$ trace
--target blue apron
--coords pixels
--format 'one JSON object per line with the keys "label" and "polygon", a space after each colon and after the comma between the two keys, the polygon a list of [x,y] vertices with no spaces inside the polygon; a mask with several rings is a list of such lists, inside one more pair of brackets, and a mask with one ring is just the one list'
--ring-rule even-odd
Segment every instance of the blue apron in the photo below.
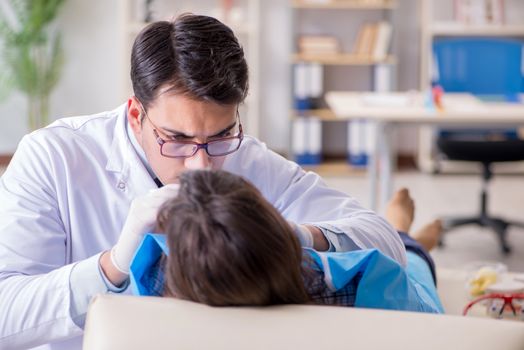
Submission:
{"label": "blue apron", "polygon": [[[425,261],[416,255],[408,253],[408,265],[405,269],[395,261],[375,249],[344,252],[318,252],[311,249],[303,248],[309,254],[316,265],[323,270],[326,285],[332,290],[340,290],[360,273],[360,280],[357,287],[355,307],[441,313],[443,309],[439,299],[428,267]],[[150,271],[163,253],[169,254],[165,235],[157,234],[146,234],[131,264],[130,271],[131,286],[134,294],[139,295],[150,295],[151,275]]]}

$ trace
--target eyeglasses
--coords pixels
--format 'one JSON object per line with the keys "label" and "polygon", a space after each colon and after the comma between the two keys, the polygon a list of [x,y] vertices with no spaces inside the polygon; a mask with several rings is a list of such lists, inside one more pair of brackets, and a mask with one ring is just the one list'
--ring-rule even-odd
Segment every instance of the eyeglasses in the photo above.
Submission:
{"label": "eyeglasses", "polygon": [[[161,138],[157,130],[158,128],[151,120],[142,106],[141,105],[144,114],[153,127],[153,132],[160,147],[160,152],[162,156],[173,158],[188,158],[193,156],[197,153],[199,149],[204,149],[209,157],[215,157],[224,156],[234,152],[239,149],[243,139],[243,132],[241,123],[239,122],[239,133],[234,136],[221,138],[212,140],[205,143],[199,143],[191,141],[169,140],[165,140]],[[237,119],[239,120],[239,115],[237,109]]]}
{"label": "eyeglasses", "polygon": [[465,307],[463,311],[463,315],[466,316],[469,310],[476,304],[482,301],[491,301],[488,307],[488,313],[492,316],[499,318],[502,318],[505,310],[511,310],[514,317],[520,316],[521,320],[524,320],[524,293],[492,293],[480,297],[472,301]]}

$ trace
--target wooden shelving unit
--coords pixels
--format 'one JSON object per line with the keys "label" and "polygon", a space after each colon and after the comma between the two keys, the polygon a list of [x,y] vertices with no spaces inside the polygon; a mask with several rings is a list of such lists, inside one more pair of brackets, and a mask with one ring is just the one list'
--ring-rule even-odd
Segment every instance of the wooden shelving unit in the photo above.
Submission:
{"label": "wooden shelving unit", "polygon": [[433,36],[458,36],[462,37],[467,36],[520,36],[520,37],[524,36],[524,25],[466,25],[450,22],[449,23],[443,22],[436,22],[431,27],[430,31]]}
{"label": "wooden shelving unit", "polygon": [[[395,90],[395,82],[397,58],[392,53],[388,42],[388,50],[385,55],[379,55],[380,59],[375,58],[373,54],[356,54],[362,41],[371,40],[375,46],[376,37],[362,37],[362,31],[366,25],[384,22],[392,24],[392,12],[399,4],[399,0],[340,0],[322,1],[290,0],[293,19],[293,35],[298,38],[302,35],[332,36],[339,39],[338,53],[318,53],[300,52],[299,41],[290,56],[290,62],[294,65],[310,64],[322,66],[323,76],[323,93],[335,88],[362,91],[377,90],[382,91]],[[322,156],[333,157],[348,151],[348,140],[337,140],[343,136],[339,129],[347,130],[348,139],[350,132],[349,120],[338,119],[330,109],[325,107],[323,96],[315,97],[314,105],[320,108],[309,110],[291,110],[290,115],[293,125],[299,124],[292,132],[293,136],[300,135],[302,126],[298,118],[316,117],[322,124],[324,140]],[[319,166],[303,166],[323,175],[338,176],[361,174],[366,173],[366,167],[352,167],[346,158],[339,161],[324,160]],[[337,138],[336,143],[325,141],[333,136]],[[296,148],[301,149],[302,141],[298,140]],[[289,154],[295,154],[291,145]],[[333,124],[327,125],[331,122],[337,122],[336,126]]]}
{"label": "wooden shelving unit", "polygon": [[394,56],[390,55],[384,59],[380,60],[375,59],[372,57],[361,56],[349,53],[329,54],[315,54],[295,53],[292,57],[292,62],[295,63],[303,62],[318,63],[325,65],[356,65],[367,66],[379,64],[396,64],[396,59]]}
{"label": "wooden shelving unit", "polygon": [[[300,116],[302,116],[309,117],[314,116],[323,120],[330,121],[340,120],[335,115],[330,109],[326,108],[324,109],[314,109],[302,111],[300,112]],[[292,118],[296,118],[299,117],[296,111],[292,111],[291,116]]]}
{"label": "wooden shelving unit", "polygon": [[322,176],[366,176],[366,169],[364,168],[353,167],[345,160],[333,160],[331,161],[326,161],[321,164],[313,166],[308,166],[306,165],[302,167],[308,171],[313,171]]}

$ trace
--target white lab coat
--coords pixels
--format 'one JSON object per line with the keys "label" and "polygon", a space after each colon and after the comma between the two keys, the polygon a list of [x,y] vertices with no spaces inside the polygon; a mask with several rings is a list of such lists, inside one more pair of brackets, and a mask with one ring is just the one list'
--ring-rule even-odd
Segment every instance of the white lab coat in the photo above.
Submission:
{"label": "white lab coat", "polygon": [[[39,349],[80,349],[82,331],[70,318],[70,274],[74,264],[110,248],[116,243],[132,199],[145,193],[156,186],[135,151],[126,133],[126,105],[111,111],[95,115],[62,119],[23,138],[9,166],[0,181],[0,348],[25,348],[52,342]],[[227,157],[223,168],[244,177],[254,183],[267,199],[288,219],[300,223],[313,223],[333,231],[327,236],[336,250],[377,247],[387,255],[405,264],[404,247],[396,232],[384,219],[361,207],[355,200],[340,192],[327,188],[317,174],[304,172],[300,167],[267,149],[266,145],[247,135],[239,151]]]}

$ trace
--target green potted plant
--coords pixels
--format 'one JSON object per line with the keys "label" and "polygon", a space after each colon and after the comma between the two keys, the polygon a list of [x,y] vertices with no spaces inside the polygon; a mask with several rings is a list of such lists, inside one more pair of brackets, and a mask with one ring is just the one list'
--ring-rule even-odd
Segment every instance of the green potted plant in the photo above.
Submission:
{"label": "green potted plant", "polygon": [[60,35],[52,24],[65,0],[12,0],[3,2],[0,8],[0,30],[1,52],[0,63],[2,67],[0,71],[4,97],[14,88],[25,94],[28,99],[28,106],[29,128],[33,130],[49,124],[49,96],[59,80],[64,62],[64,57]]}

